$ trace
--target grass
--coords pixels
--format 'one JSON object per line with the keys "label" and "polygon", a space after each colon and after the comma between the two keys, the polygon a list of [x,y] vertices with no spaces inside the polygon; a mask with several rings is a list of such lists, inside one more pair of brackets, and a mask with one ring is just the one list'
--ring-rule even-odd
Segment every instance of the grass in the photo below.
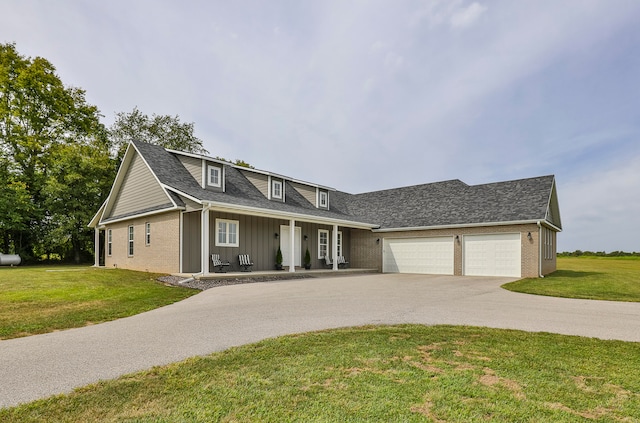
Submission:
{"label": "grass", "polygon": [[0,339],[7,339],[84,326],[133,315],[175,302],[199,292],[184,288],[167,286],[154,280],[161,275],[117,269],[109,270],[86,267],[62,266],[36,266],[32,267],[0,268]]}
{"label": "grass", "polygon": [[524,279],[503,285],[503,288],[517,292],[541,295],[585,299],[608,300],[617,301],[640,302],[640,257],[558,257],[557,262],[557,271],[543,278]]}
{"label": "grass", "polygon": [[0,411],[0,422],[83,422],[90,421],[181,422],[285,422],[294,421],[317,422],[485,422],[538,422],[542,421],[565,422],[638,422],[640,411],[640,344],[539,333],[470,327],[402,325],[343,329],[281,337],[162,367],[85,387],[70,394],[51,398]]}

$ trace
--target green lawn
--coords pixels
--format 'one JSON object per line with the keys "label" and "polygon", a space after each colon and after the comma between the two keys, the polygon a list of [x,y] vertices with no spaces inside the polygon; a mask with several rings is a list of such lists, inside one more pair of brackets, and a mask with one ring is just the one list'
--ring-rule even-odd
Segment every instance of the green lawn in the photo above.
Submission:
{"label": "green lawn", "polygon": [[539,333],[468,327],[403,325],[399,326],[354,328],[318,332],[272,339],[136,374],[82,388],[69,395],[55,397],[0,411],[0,422],[84,422],[93,421],[170,422],[289,422],[486,422],[637,422],[640,416],[640,344]]}
{"label": "green lawn", "polygon": [[88,267],[56,266],[11,267],[0,268],[0,339],[14,338],[93,324],[133,315],[175,302],[199,292],[184,288],[167,286],[154,280],[161,275],[117,269],[108,270]]}
{"label": "green lawn", "polygon": [[557,271],[543,278],[524,279],[503,285],[505,289],[518,292],[542,295],[573,298],[636,302],[640,302],[640,257],[586,257],[558,257],[557,262]]}

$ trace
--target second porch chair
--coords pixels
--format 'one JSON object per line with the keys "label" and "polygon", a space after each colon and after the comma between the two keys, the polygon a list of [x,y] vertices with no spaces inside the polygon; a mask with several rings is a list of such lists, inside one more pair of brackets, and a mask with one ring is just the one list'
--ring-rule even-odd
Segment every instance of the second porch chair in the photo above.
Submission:
{"label": "second porch chair", "polygon": [[240,266],[242,267],[242,271],[247,272],[251,271],[249,268],[253,266],[254,264],[251,260],[249,255],[247,254],[242,254],[238,256]]}
{"label": "second porch chair", "polygon": [[222,261],[219,254],[213,254],[212,253],[211,258],[213,265],[217,270],[214,272],[219,273],[224,273],[226,272],[225,267],[231,266],[230,265],[230,263],[225,261],[225,262]]}
{"label": "second porch chair", "polygon": [[347,261],[346,260],[344,256],[338,256],[337,260],[338,264],[338,268],[339,267],[345,268],[348,267],[349,262]]}

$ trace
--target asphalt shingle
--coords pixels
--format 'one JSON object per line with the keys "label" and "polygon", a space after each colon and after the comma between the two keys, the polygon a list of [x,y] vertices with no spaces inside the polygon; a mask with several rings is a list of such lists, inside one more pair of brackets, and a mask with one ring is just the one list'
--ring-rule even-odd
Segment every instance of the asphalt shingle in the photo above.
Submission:
{"label": "asphalt shingle", "polygon": [[232,166],[225,166],[225,193],[203,189],[184,167],[175,155],[158,146],[136,141],[135,146],[145,159],[162,184],[201,200],[289,213],[301,214],[316,217],[379,225],[382,229],[421,227],[544,220],[554,184],[554,176],[550,175],[524,179],[470,186],[459,180],[453,180],[357,194],[350,194],[338,191],[330,193],[330,211],[319,209],[310,203],[287,182],[285,187],[286,199],[284,203],[267,199],[239,170]]}

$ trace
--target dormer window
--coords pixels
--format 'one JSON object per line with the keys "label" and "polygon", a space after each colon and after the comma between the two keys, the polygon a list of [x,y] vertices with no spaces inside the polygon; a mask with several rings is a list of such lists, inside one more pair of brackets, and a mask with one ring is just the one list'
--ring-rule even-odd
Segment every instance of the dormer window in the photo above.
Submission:
{"label": "dormer window", "polygon": [[319,194],[319,207],[326,208],[328,207],[328,193],[324,191],[320,191]]}
{"label": "dormer window", "polygon": [[208,174],[207,185],[210,186],[217,187],[221,187],[221,168],[216,166],[210,166],[212,165],[208,166]]}
{"label": "dormer window", "polygon": [[273,180],[272,183],[272,198],[277,199],[282,199],[282,181],[277,180]]}

